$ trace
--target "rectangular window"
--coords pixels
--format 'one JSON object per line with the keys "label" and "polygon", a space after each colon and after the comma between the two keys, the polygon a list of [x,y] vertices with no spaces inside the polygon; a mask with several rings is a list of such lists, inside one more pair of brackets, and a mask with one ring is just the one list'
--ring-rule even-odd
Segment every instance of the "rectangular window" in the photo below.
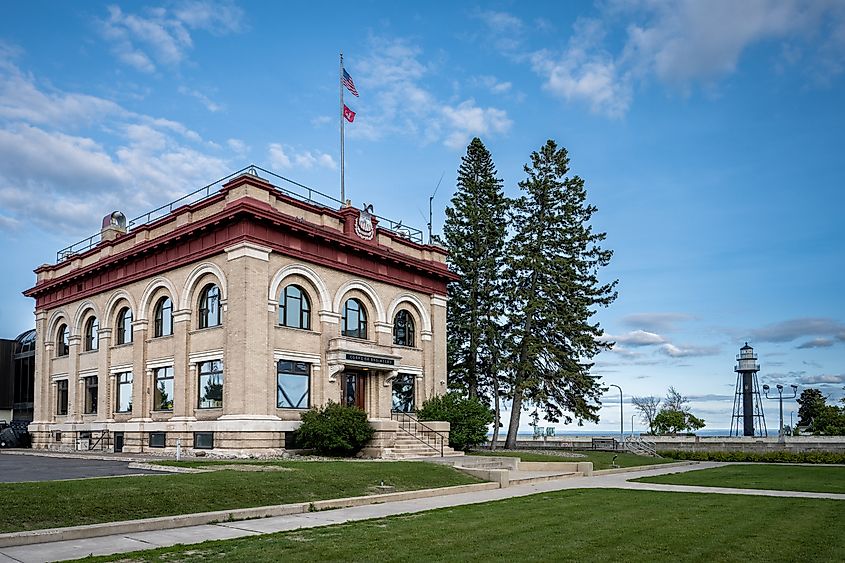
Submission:
{"label": "rectangular window", "polygon": [[414,402],[415,378],[412,374],[400,374],[392,381],[392,411],[407,413],[414,412],[415,407]]}
{"label": "rectangular window", "polygon": [[97,414],[98,392],[98,376],[92,376],[90,377],[84,377],[84,384],[85,391],[84,402],[84,414]]}
{"label": "rectangular window", "polygon": [[306,409],[310,407],[310,363],[279,360],[277,364],[277,408],[285,408]]}
{"label": "rectangular window", "polygon": [[213,432],[194,432],[194,449],[213,449],[214,445],[214,436]]}
{"label": "rectangular window", "polygon": [[61,380],[57,382],[57,415],[68,415],[68,380]]}
{"label": "rectangular window", "polygon": [[173,397],[174,393],[173,384],[173,366],[154,369],[155,379],[155,392],[153,409],[159,411],[173,411]]}
{"label": "rectangular window", "polygon": [[223,365],[221,360],[212,360],[198,363],[198,392],[199,396],[198,405],[199,408],[221,408],[223,401]]}
{"label": "rectangular window", "polygon": [[149,437],[149,447],[154,448],[164,448],[166,444],[166,432],[150,432]]}
{"label": "rectangular window", "polygon": [[116,374],[116,412],[124,413],[132,411],[132,396],[133,376],[132,372],[125,372]]}

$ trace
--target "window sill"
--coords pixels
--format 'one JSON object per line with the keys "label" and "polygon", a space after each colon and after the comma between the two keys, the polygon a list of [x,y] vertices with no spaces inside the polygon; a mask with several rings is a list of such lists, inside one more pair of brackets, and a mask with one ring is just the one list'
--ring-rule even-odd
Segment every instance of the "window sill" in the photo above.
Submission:
{"label": "window sill", "polygon": [[288,325],[277,324],[275,328],[286,329],[291,330],[319,335],[320,332],[313,330],[309,328],[305,328],[286,326]]}
{"label": "window sill", "polygon": [[82,356],[91,354],[95,354],[100,350],[98,349],[94,349],[90,350],[85,350],[80,352],[78,356]]}
{"label": "window sill", "polygon": [[112,350],[125,348],[132,347],[133,343],[134,342],[130,342],[126,343],[120,344],[116,344],[110,348],[112,349]]}
{"label": "window sill", "polygon": [[213,331],[218,329],[222,329],[224,326],[221,322],[221,324],[208,327],[198,328],[191,331],[190,330],[190,334],[195,334],[204,332],[209,331]]}
{"label": "window sill", "polygon": [[147,340],[148,343],[151,342],[163,340],[173,338],[173,334],[171,332],[171,334],[159,336],[155,336],[150,339]]}

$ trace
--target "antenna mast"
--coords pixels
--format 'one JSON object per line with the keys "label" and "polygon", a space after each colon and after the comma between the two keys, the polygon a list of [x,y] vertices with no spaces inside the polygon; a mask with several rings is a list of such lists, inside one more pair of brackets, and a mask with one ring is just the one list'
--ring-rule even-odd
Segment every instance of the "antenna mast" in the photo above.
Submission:
{"label": "antenna mast", "polygon": [[433,194],[429,197],[429,219],[428,223],[429,245],[432,244],[432,238],[433,216],[433,211],[432,206],[433,200],[440,186],[445,173],[445,170],[441,175]]}

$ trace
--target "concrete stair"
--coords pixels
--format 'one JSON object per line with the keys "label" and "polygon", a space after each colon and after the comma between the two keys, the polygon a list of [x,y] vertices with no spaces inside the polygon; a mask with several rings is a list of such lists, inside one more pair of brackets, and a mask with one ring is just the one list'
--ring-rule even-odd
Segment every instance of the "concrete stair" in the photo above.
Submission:
{"label": "concrete stair", "polygon": [[[422,458],[439,458],[441,453],[439,444],[435,444],[435,441],[424,434],[420,433],[409,434],[401,429],[397,434],[394,447],[384,453],[382,458],[396,460]],[[447,445],[443,446],[443,456],[449,458],[464,456],[464,453],[456,451]]]}

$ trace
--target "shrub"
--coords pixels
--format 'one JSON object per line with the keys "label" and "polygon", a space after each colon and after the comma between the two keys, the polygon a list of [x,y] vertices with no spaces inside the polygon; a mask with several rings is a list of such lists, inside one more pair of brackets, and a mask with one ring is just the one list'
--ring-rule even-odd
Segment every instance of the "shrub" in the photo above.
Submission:
{"label": "shrub", "polygon": [[658,452],[662,457],[681,460],[729,462],[795,463],[830,464],[845,464],[845,454],[821,451],[796,452],[784,451],[760,452],[728,451],[682,451],[670,450]]}
{"label": "shrub", "polygon": [[372,439],[374,431],[367,420],[366,412],[360,408],[347,406],[330,401],[324,407],[313,409],[301,415],[302,423],[296,433],[296,442],[304,448],[315,449],[318,453],[336,456],[351,456],[359,452],[364,445]]}
{"label": "shrub", "polygon": [[450,423],[449,445],[456,450],[467,450],[472,447],[484,443],[487,439],[487,426],[493,422],[493,412],[477,398],[465,398],[454,391],[441,396],[436,396],[424,402],[422,406],[416,413],[420,421],[446,421]]}

